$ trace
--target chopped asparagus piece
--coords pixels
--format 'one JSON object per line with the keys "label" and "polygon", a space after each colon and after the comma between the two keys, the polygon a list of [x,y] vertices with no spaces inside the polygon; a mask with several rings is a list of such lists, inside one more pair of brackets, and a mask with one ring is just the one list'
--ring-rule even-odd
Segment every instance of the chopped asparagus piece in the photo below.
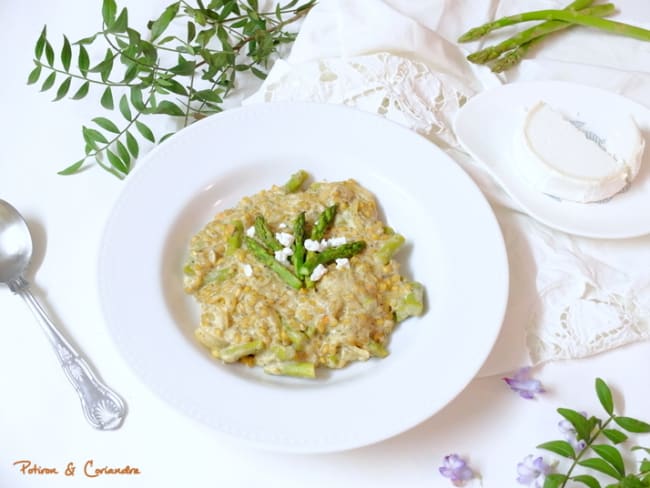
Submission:
{"label": "chopped asparagus piece", "polygon": [[402,235],[398,234],[392,234],[385,242],[382,246],[378,251],[376,255],[377,259],[383,264],[388,264],[392,257],[397,251],[405,243],[405,239]]}
{"label": "chopped asparagus piece", "polygon": [[245,356],[255,354],[264,348],[264,343],[260,340],[256,340],[247,343],[231,345],[219,350],[216,355],[225,362],[234,362]]}
{"label": "chopped asparagus piece", "polygon": [[315,378],[315,367],[313,363],[305,362],[286,361],[268,365],[264,367],[264,372],[275,375],[284,375],[307,378]]}
{"label": "chopped asparagus piece", "polygon": [[411,316],[418,316],[422,314],[424,309],[424,287],[420,283],[412,282],[411,285],[411,291],[405,296],[401,300],[396,306],[394,310],[396,321],[400,322]]}
{"label": "chopped asparagus piece", "polygon": [[300,170],[293,174],[292,174],[288,181],[283,185],[283,188],[286,193],[294,193],[300,190],[303,184],[307,179],[309,175],[305,170]]}
{"label": "chopped asparagus piece", "polygon": [[300,275],[300,269],[304,263],[305,255],[306,250],[304,246],[305,234],[305,212],[301,212],[295,220],[293,224],[294,241],[292,247],[293,252],[292,261],[296,275]]}
{"label": "chopped asparagus piece", "polygon": [[242,244],[242,240],[244,233],[243,223],[239,220],[236,220],[231,223],[234,227],[233,233],[228,237],[226,245],[226,255],[232,255],[236,250],[240,248]]}

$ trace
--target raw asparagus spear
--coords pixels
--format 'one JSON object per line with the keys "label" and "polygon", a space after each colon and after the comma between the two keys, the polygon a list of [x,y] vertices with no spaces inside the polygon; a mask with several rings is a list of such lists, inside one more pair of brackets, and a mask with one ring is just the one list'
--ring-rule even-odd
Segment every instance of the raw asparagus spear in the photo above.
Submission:
{"label": "raw asparagus spear", "polygon": [[[550,20],[525,30],[502,42],[494,46],[491,46],[466,56],[469,61],[479,64],[484,64],[499,57],[503,53],[512,49],[515,49],[533,40],[547,35],[577,25],[568,22],[557,20]],[[588,8],[576,13],[577,14],[584,12],[589,14],[581,17],[597,18],[596,15],[607,15],[613,12],[615,8],[613,4],[604,4]]]}
{"label": "raw asparagus spear", "polygon": [[[605,20],[576,10],[560,10],[549,9],[526,12],[501,18],[471,29],[459,37],[458,41],[463,42],[474,41],[497,29],[523,22],[536,21],[560,21],[592,27],[611,32],[638,38],[642,40],[648,40],[648,35],[650,32],[644,29],[619,22],[609,20]],[[611,5],[612,11],[614,7],[612,4],[604,4],[591,8],[602,7],[605,5]]]}

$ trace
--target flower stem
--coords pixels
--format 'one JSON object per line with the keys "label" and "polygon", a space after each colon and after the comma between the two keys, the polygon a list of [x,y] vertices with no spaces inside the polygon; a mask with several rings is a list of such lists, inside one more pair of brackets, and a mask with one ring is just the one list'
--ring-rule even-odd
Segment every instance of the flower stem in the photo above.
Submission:
{"label": "flower stem", "polygon": [[566,474],[566,478],[560,486],[559,488],[565,488],[567,483],[570,479],[573,470],[577,467],[578,463],[583,456],[590,447],[614,418],[613,414],[601,425],[600,425],[591,438],[587,440],[586,445],[576,456],[568,470]]}

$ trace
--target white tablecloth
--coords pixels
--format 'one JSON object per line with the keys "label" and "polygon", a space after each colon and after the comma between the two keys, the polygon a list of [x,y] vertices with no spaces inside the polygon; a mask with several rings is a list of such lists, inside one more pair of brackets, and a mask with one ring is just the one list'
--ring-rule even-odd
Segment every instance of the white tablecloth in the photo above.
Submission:
{"label": "white tablecloth", "polygon": [[[55,172],[77,159],[81,145],[80,127],[98,114],[95,103],[67,101],[51,104],[51,97],[25,85],[36,37],[46,22],[52,39],[81,38],[99,28],[100,2],[54,0],[49,2],[0,2],[0,29],[2,77],[0,136],[3,152],[0,162],[0,196],[21,210],[27,219],[35,239],[36,254],[29,278],[57,321],[94,364],[103,378],[126,398],[130,410],[121,430],[100,433],[89,428],[81,413],[77,397],[61,371],[47,341],[24,305],[5,288],[0,288],[0,440],[0,487],[33,487],[258,486],[281,487],[377,486],[442,487],[451,485],[437,473],[444,456],[455,451],[467,458],[487,488],[515,486],[516,465],[541,442],[558,436],[556,407],[563,406],[594,412],[600,410],[592,386],[594,376],[601,376],[614,386],[624,414],[642,417],[650,410],[647,376],[650,366],[650,343],[639,342],[585,359],[552,362],[534,371],[548,391],[536,401],[524,401],[507,389],[497,375],[474,380],[461,395],[431,419],[401,435],[373,446],[336,454],[305,456],[260,451],[237,443],[178,413],[157,397],[130,371],[105,328],[97,296],[96,262],[103,224],[123,184],[95,168],[73,177],[59,177]],[[565,41],[552,41],[511,75],[513,81],[528,79],[568,79],[611,88],[650,106],[649,45],[576,32],[569,38],[576,49],[567,50]],[[398,9],[451,42],[459,32],[492,16],[521,9],[521,1],[403,1]],[[615,268],[627,265],[641,273],[647,265],[648,240],[589,242],[562,236],[560,242]],[[354,56],[377,49],[363,46],[394,27],[390,18],[381,26],[369,27],[373,14],[365,9],[368,0],[346,2],[357,15],[353,40],[361,44]],[[308,56],[341,55],[340,29],[335,28],[325,45],[317,36],[301,38],[288,61],[292,65],[309,61]],[[137,466],[141,472],[138,476],[86,478],[80,470],[89,459],[97,466]],[[504,329],[502,338],[522,337],[521,322],[529,317],[525,302],[513,295],[510,321]],[[22,474],[13,463],[27,459],[42,467],[57,467],[62,474],[69,461],[79,466],[76,476]],[[130,21],[141,27],[164,8],[165,2],[129,2]],[[622,19],[650,24],[650,13],[645,0],[618,0]],[[506,357],[493,371],[528,362],[526,351],[509,340],[496,357]],[[478,91],[487,78],[471,68],[476,84],[464,71],[448,73]],[[429,56],[418,60],[435,70],[438,52],[434,42]],[[503,231],[517,233],[519,220],[537,229],[525,216],[514,214],[514,227]],[[336,2],[322,2],[322,12],[336,16]],[[526,8],[559,4],[551,0],[526,2]],[[436,388],[434,374],[423,388]],[[318,19],[311,14],[303,28]]]}

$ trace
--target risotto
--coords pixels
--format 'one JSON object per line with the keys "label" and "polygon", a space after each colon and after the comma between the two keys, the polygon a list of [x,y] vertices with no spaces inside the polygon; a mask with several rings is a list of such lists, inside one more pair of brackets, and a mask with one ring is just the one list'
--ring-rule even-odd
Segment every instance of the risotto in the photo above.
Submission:
{"label": "risotto", "polygon": [[399,275],[399,265],[392,257],[406,239],[379,220],[376,200],[371,193],[353,180],[307,184],[307,174],[300,170],[286,183],[244,198],[233,208],[222,211],[191,239],[188,259],[184,269],[184,289],[200,303],[201,317],[195,336],[218,359],[227,363],[242,362],[250,366],[261,366],[266,373],[314,378],[318,367],[340,368],[351,362],[387,357],[390,335],[397,323],[423,312],[423,286]]}

